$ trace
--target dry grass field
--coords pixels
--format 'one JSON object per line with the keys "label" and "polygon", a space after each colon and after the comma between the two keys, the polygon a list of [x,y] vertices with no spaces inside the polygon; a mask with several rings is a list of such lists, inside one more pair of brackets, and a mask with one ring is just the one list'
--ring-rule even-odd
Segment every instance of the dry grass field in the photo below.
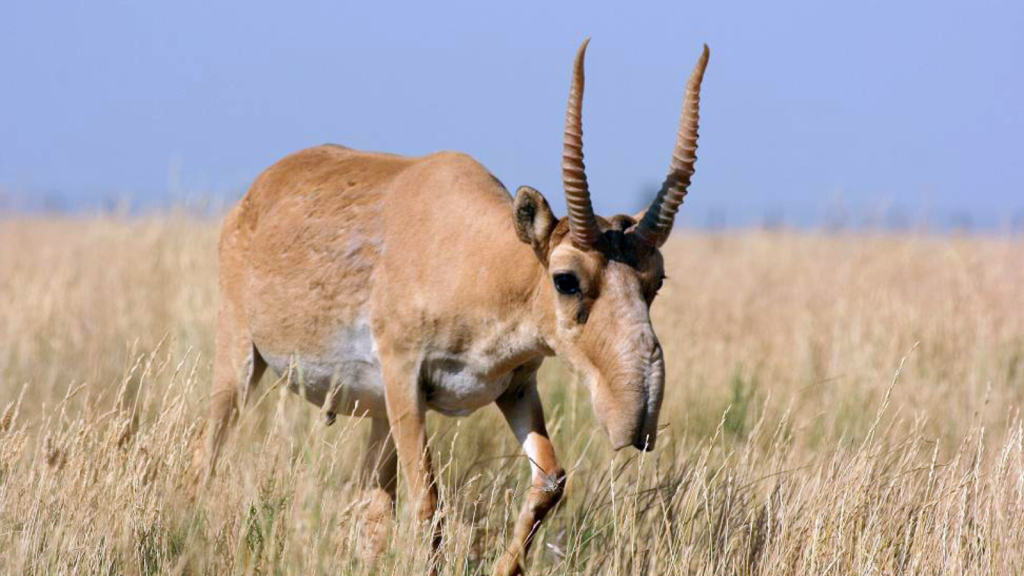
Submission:
{"label": "dry grass field", "polygon": [[[1020,238],[744,231],[676,234],[666,248],[668,281],[653,310],[669,370],[658,447],[654,453],[612,452],[593,420],[587,394],[554,359],[544,365],[541,388],[557,450],[570,475],[565,499],[541,532],[527,567],[530,574],[1018,574],[1024,572],[1024,245]],[[0,573],[421,574],[430,558],[429,533],[400,516],[392,531],[390,551],[373,565],[357,559],[362,498],[355,481],[368,424],[347,418],[325,428],[316,410],[265,376],[256,408],[246,413],[222,456],[219,473],[206,490],[194,490],[190,462],[209,399],[216,293],[216,222],[178,215],[142,219],[0,220]],[[445,543],[438,559],[442,574],[486,574],[502,548],[528,483],[528,466],[496,408],[460,420],[429,416],[443,505]]]}

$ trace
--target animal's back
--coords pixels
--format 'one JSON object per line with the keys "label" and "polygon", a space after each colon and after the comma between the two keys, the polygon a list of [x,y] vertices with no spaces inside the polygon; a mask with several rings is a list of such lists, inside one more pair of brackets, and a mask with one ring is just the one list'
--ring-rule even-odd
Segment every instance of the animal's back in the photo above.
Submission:
{"label": "animal's back", "polygon": [[289,155],[263,172],[225,221],[220,246],[222,295],[238,308],[257,351],[278,374],[292,370],[293,382],[301,379],[310,400],[320,405],[330,385],[350,387],[348,401],[360,400],[360,408],[383,412],[383,396],[376,393],[379,383],[379,370],[370,330],[368,305],[372,276],[382,248],[381,203],[393,178],[417,160],[413,158],[357,151],[328,144]]}

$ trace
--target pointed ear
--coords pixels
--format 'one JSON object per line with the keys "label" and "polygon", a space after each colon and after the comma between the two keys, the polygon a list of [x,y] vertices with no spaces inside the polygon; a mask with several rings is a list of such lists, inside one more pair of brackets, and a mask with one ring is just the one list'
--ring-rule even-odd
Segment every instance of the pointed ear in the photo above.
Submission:
{"label": "pointed ear", "polygon": [[523,242],[531,246],[541,262],[546,264],[548,245],[551,233],[557,223],[547,201],[539,191],[527,186],[521,186],[517,191],[513,204],[513,213],[514,225],[518,238]]}

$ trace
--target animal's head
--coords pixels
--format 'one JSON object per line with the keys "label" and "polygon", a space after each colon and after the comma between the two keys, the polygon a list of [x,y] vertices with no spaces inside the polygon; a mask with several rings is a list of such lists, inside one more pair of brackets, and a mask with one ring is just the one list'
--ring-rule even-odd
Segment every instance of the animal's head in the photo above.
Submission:
{"label": "animal's head", "polygon": [[700,88],[709,54],[706,46],[687,84],[677,140],[667,178],[649,208],[642,215],[601,218],[594,214],[583,161],[581,116],[586,40],[577,52],[567,111],[563,158],[563,180],[569,215],[557,222],[543,196],[531,187],[520,187],[512,207],[515,227],[520,240],[531,245],[545,272],[539,288],[542,311],[552,348],[578,373],[589,387],[596,414],[616,450],[630,445],[648,450],[654,447],[665,376],[664,355],[650,320],[649,309],[665,277],[660,247],[666,241],[693,174],[696,157]]}

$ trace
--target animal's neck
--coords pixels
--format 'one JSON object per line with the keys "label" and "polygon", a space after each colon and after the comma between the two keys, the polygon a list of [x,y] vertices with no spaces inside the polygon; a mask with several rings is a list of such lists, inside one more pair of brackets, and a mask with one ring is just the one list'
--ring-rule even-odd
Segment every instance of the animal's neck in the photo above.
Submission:
{"label": "animal's neck", "polygon": [[490,302],[489,306],[494,313],[495,327],[500,330],[508,345],[505,349],[513,362],[521,360],[553,355],[549,342],[549,328],[553,314],[551,293],[547,289],[547,273],[530,246],[520,241],[513,230],[510,209],[506,208],[489,216],[494,217],[492,232],[488,239],[486,262],[481,262],[480,270],[486,277],[481,284],[487,295],[479,294]]}
{"label": "animal's neck", "polygon": [[441,296],[432,305],[443,301],[448,308],[444,312],[452,326],[442,347],[449,351],[461,349],[470,341],[473,356],[486,361],[494,371],[499,372],[552,353],[546,328],[552,296],[544,290],[547,274],[531,247],[519,240],[514,230],[510,200],[503,189],[500,194],[478,195],[479,203],[472,212],[458,211],[448,215],[445,226],[458,226],[463,235],[460,243],[451,246],[446,255],[449,261],[458,263],[458,267],[442,270],[432,278]]}
{"label": "animal's neck", "polygon": [[518,240],[513,233],[505,235],[501,244],[500,255],[496,269],[509,283],[508,302],[512,303],[511,312],[515,320],[513,323],[518,334],[529,337],[520,341],[524,352],[534,357],[554,355],[549,343],[551,330],[553,326],[553,314],[551,293],[547,288],[547,272],[530,247]]}

